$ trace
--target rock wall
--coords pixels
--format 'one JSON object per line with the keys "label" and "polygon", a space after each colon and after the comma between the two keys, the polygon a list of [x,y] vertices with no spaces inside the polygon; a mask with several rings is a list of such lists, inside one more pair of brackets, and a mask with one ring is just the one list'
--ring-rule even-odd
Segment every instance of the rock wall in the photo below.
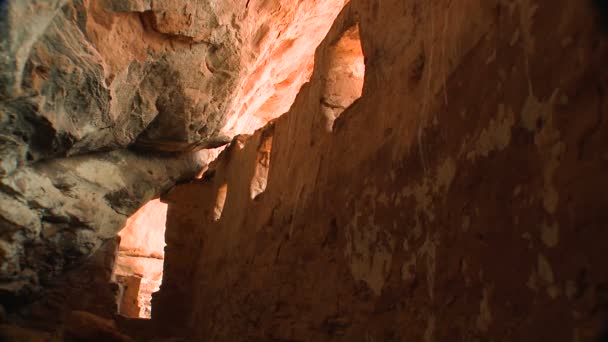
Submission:
{"label": "rock wall", "polygon": [[0,297],[35,291],[49,284],[56,277],[81,263],[98,249],[104,241],[114,238],[129,216],[145,203],[174,185],[177,181],[192,177],[204,163],[206,152],[175,157],[145,156],[125,150],[120,150],[101,154],[86,155],[41,162],[15,170],[12,174],[1,179],[0,206],[1,225],[0,256]]}
{"label": "rock wall", "polygon": [[227,144],[233,134],[251,131],[287,110],[298,90],[310,75],[314,50],[346,1],[244,0],[225,1],[189,0],[154,1],[144,0],[9,0],[0,2],[0,297],[26,294],[44,287],[55,277],[80,264],[123,227],[127,218],[148,201],[158,196],[179,181],[190,179],[208,163],[211,151],[195,152]]}
{"label": "rock wall", "polygon": [[[107,241],[89,258],[85,262],[73,267],[61,277],[48,282],[41,291],[29,293],[25,296],[13,297],[8,300],[4,298],[1,303],[6,308],[8,315],[0,319],[0,341],[57,341],[74,340],[72,334],[90,341],[109,333],[120,335],[113,320],[117,312],[117,304],[116,299],[120,290],[118,285],[112,282],[113,270],[120,238],[116,237]],[[106,341],[114,341],[118,339],[105,338]],[[114,329],[108,329],[108,325],[113,325]]]}
{"label": "rock wall", "polygon": [[[181,334],[195,340],[216,341],[486,341],[591,341],[601,336],[608,307],[608,271],[605,266],[608,216],[607,87],[608,34],[602,30],[599,9],[591,3],[564,0],[452,1],[352,0],[339,16],[317,52],[311,81],[301,90],[289,112],[251,136],[237,136],[201,180],[176,187],[162,199],[169,204],[166,235],[165,274],[161,290],[153,299],[153,321],[169,335]],[[345,34],[352,40],[358,30],[364,57],[365,74],[362,95],[342,112],[326,95],[349,92],[347,85],[328,76],[338,63],[335,52]]]}

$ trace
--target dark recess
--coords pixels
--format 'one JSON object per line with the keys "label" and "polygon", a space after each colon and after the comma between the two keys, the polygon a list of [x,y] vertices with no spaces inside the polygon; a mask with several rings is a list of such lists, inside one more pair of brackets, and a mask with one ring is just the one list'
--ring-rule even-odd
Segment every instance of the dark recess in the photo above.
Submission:
{"label": "dark recess", "polygon": [[594,4],[597,9],[599,13],[600,19],[600,23],[605,31],[608,32],[608,0],[593,0]]}

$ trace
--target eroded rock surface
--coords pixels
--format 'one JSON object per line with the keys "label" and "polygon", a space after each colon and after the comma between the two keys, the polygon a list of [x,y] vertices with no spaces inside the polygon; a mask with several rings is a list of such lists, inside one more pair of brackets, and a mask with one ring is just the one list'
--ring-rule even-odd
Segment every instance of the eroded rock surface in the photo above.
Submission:
{"label": "eroded rock surface", "polygon": [[[606,108],[608,37],[593,2],[555,1],[352,0],[338,16],[345,1],[248,0],[223,1],[149,0],[17,0],[1,2],[0,34],[0,322],[19,322],[28,329],[0,325],[0,338],[33,339],[132,340],[120,330],[144,340],[167,337],[217,341],[432,341],[477,340],[592,341],[602,337],[608,311],[608,273],[604,264],[608,201],[605,189],[608,170]],[[194,152],[224,144],[236,133],[249,133],[277,118],[251,135],[238,135],[200,180],[177,186],[162,198],[168,206],[163,287],[153,298],[153,321],[134,321],[116,317],[118,285],[109,282],[115,270],[123,272],[138,295],[145,273],[157,278],[158,272],[145,263],[160,256],[160,243],[140,243],[126,235],[143,227],[127,227],[122,254],[115,234],[140,206],[200,171],[215,152]],[[338,17],[312,60],[312,50]],[[311,76],[284,117],[299,87]],[[115,262],[117,255],[138,261]],[[24,307],[21,298],[36,302]]]}
{"label": "eroded rock surface", "polygon": [[244,0],[225,1],[71,0],[10,0],[0,3],[0,286],[7,293],[18,293],[24,289],[34,289],[94,252],[102,242],[114,236],[129,216],[150,199],[157,197],[179,180],[191,178],[208,162],[208,153],[194,153],[199,150],[226,145],[233,134],[251,131],[287,110],[299,88],[310,76],[314,50],[346,1]]}
{"label": "eroded rock surface", "polygon": [[[186,1],[182,0],[151,2],[139,1],[49,1],[9,1],[6,5],[1,44],[3,54],[2,131],[27,146],[33,160],[127,146],[135,142],[140,146],[153,150],[182,151],[226,143],[226,133],[254,129],[287,110],[300,86],[309,77],[314,49],[324,36],[345,1],[318,2],[314,1]],[[237,127],[236,121],[247,123]]]}
{"label": "eroded rock surface", "polygon": [[0,181],[2,188],[0,195],[0,211],[2,218],[2,241],[0,241],[2,279],[1,288],[5,291],[14,292],[47,282],[73,264],[92,254],[106,240],[115,237],[118,230],[123,227],[129,215],[150,200],[167,190],[179,180],[192,178],[198,168],[202,168],[205,158],[205,153],[170,158],[146,156],[124,150],[107,153],[80,156],[36,163],[30,166],[20,168]]}
{"label": "eroded rock surface", "polygon": [[[155,326],[165,326],[168,335],[181,334],[199,340],[298,341],[597,341],[606,325],[608,271],[605,266],[608,216],[607,180],[608,97],[608,37],[592,2],[552,1],[451,1],[351,0],[318,50],[311,82],[304,87],[289,112],[255,134],[236,138],[201,180],[174,188],[162,199],[168,203],[164,285],[153,301]],[[329,77],[336,68],[336,45],[357,26],[366,65],[362,95],[352,103],[351,89]],[[334,99],[347,99],[351,105],[343,111]]]}

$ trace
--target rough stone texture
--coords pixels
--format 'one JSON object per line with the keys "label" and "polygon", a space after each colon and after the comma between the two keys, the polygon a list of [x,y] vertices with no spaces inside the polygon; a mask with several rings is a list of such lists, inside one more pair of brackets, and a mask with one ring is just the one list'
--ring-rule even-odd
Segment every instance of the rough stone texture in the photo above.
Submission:
{"label": "rough stone texture", "polygon": [[[146,309],[138,305],[144,301],[130,302],[131,306],[126,309],[122,307],[125,303],[118,303],[122,299],[128,299],[121,293],[129,290],[125,285],[142,286],[141,277],[132,276],[135,284],[123,280],[119,285],[116,280],[119,276],[113,272],[121,238],[117,237],[107,242],[81,265],[70,270],[61,277],[46,285],[41,291],[18,297],[17,299],[30,301],[30,303],[16,302],[14,297],[9,297],[12,301],[2,299],[2,303],[7,306],[9,314],[4,323],[0,320],[0,341],[32,341],[132,341],[125,331],[130,335],[138,336],[142,334],[148,334],[143,340],[150,340],[154,337],[146,332],[155,330],[146,325],[141,325],[147,320],[132,320],[118,314],[120,306],[121,312],[133,313],[133,317],[140,317],[140,312]],[[130,299],[137,299],[139,289],[133,289],[136,293]]]}
{"label": "rough stone texture", "polygon": [[[166,236],[165,273],[162,289],[153,299],[153,324],[166,328],[165,335],[180,333],[193,340],[226,341],[593,341],[606,325],[605,316],[608,305],[608,273],[605,263],[608,216],[607,174],[608,170],[607,136],[608,34],[600,29],[600,17],[591,3],[564,0],[454,1],[351,0],[318,50],[311,82],[302,89],[290,111],[256,134],[237,137],[200,181],[175,187],[164,199],[169,205]],[[339,116],[329,133],[322,98],[331,66],[331,47],[358,22],[366,69],[362,96]],[[266,189],[252,200],[251,189],[260,165],[259,153],[270,130],[273,138]]]}
{"label": "rough stone texture", "polygon": [[[141,147],[158,150],[181,151],[222,144],[225,139],[224,132],[235,129],[234,120],[249,123],[238,130],[258,128],[267,121],[266,115],[276,116],[287,110],[300,86],[308,78],[314,49],[343,5],[345,0],[327,2],[282,0],[260,1],[190,1],[182,0],[160,1],[111,0],[89,1],[26,0],[9,2],[4,7],[0,46],[2,54],[2,132],[26,145],[34,160],[60,155],[74,155],[102,149],[125,147],[137,140]],[[268,112],[258,111],[263,104],[269,108]],[[247,118],[260,115],[257,120]]]}
{"label": "rough stone texture", "polygon": [[0,222],[2,228],[0,244],[0,288],[3,293],[15,293],[32,290],[49,282],[53,278],[93,253],[103,242],[116,236],[116,232],[124,225],[128,215],[173,185],[180,179],[193,177],[197,169],[202,167],[205,153],[170,158],[143,156],[123,150],[108,153],[82,156],[37,163],[31,166],[20,168],[0,181],[0,213],[3,218]]}
{"label": "rough stone texture", "polygon": [[[210,152],[200,154],[189,152],[225,145],[233,134],[254,130],[287,110],[299,88],[309,78],[314,50],[346,1],[244,0],[225,1],[189,0],[151,1],[145,0],[10,0],[0,2],[0,291],[2,295],[28,293],[93,254],[103,241],[113,237],[131,214],[180,180],[191,178],[207,163]],[[156,152],[171,152],[161,156]]]}
{"label": "rough stone texture", "polygon": [[7,322],[19,325],[29,329],[50,332],[54,334],[61,334],[63,329],[67,326],[73,311],[84,311],[106,320],[112,320],[117,314],[117,300],[119,292],[119,286],[112,282],[114,264],[120,239],[115,238],[105,242],[97,252],[83,263],[70,269],[60,278],[50,281],[39,291],[34,292],[30,291],[18,297],[10,296],[2,296],[2,304],[7,306],[8,316]]}

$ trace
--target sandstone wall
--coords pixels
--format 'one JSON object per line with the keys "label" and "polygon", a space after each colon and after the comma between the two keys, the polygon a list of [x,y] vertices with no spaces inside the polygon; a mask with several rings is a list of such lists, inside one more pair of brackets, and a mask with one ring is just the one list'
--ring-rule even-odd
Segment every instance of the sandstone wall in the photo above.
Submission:
{"label": "sandstone wall", "polygon": [[[451,1],[353,0],[339,16],[317,53],[311,82],[305,85],[288,113],[251,136],[238,136],[200,181],[176,187],[163,199],[169,204],[166,237],[165,274],[161,291],[153,298],[153,322],[172,332],[207,341],[486,341],[591,341],[602,332],[608,301],[608,270],[605,265],[608,236],[607,141],[608,34],[601,30],[599,10],[590,3],[564,0],[510,1],[463,0]],[[328,74],[335,64],[335,47],[344,32],[351,32],[357,24],[366,68],[362,96],[340,114],[333,125],[327,107],[328,87],[335,83]],[[260,181],[265,165],[269,165],[267,181]],[[271,139],[271,153],[267,157],[269,135]],[[339,93],[344,87],[328,89]]]}
{"label": "sandstone wall", "polygon": [[81,263],[123,227],[127,218],[143,205],[180,181],[191,178],[209,162],[209,152],[193,152],[226,144],[234,134],[252,131],[287,110],[299,88],[310,76],[314,50],[346,1],[242,0],[219,1],[201,0],[9,0],[0,2],[0,298],[22,296],[45,287],[55,278]]}

